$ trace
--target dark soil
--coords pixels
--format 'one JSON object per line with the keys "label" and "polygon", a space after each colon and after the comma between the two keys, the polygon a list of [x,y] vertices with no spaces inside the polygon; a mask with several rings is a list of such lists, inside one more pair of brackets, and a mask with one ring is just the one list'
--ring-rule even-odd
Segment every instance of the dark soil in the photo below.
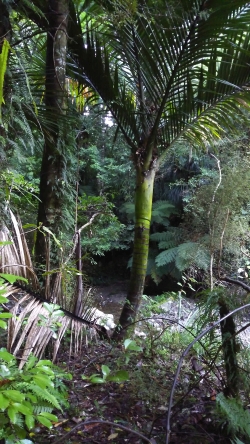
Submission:
{"label": "dark soil", "polygon": [[[123,383],[90,384],[81,378],[82,374],[101,373],[101,364],[107,364],[112,368],[114,356],[119,354],[121,348],[116,349],[106,342],[99,342],[82,350],[81,356],[69,358],[66,350],[59,358],[65,362],[73,375],[73,380],[67,384],[69,389],[69,402],[70,406],[63,414],[59,414],[59,421],[50,433],[41,428],[36,430],[36,444],[54,443],[75,444],[80,443],[97,444],[120,443],[139,444],[145,442],[141,437],[133,433],[135,431],[151,440],[152,444],[162,444],[166,442],[166,417],[169,393],[174,375],[169,368],[162,369],[158,378],[151,379],[150,375],[146,378],[145,367],[151,364],[151,359],[146,359],[139,356],[130,363],[130,372],[141,372],[142,387],[136,387],[133,380]],[[178,383],[177,394],[171,420],[171,435],[169,443],[188,444],[206,444],[210,443],[229,444],[230,440],[222,436],[215,427],[217,422],[212,414],[215,402],[215,391],[204,382],[196,383],[188,392],[187,387],[187,379],[192,387],[191,369]],[[150,401],[146,400],[145,391],[150,391],[150,385],[154,385],[154,390],[158,390],[154,400],[151,393],[149,393]],[[105,420],[114,423],[105,425]],[[125,426],[128,430],[122,430],[120,426]]]}

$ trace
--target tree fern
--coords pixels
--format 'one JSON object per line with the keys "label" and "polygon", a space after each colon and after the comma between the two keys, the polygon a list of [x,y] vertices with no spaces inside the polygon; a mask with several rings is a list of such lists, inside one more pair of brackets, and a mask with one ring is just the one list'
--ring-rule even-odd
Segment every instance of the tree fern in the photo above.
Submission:
{"label": "tree fern", "polygon": [[150,237],[150,239],[159,243],[158,245],[159,249],[166,249],[171,248],[178,245],[181,241],[183,234],[183,230],[179,227],[169,227],[167,231],[153,233]]}
{"label": "tree fern", "polygon": [[163,251],[156,257],[155,261],[157,266],[161,266],[172,262],[175,262],[176,256],[178,252],[178,247],[173,247]]}
{"label": "tree fern", "polygon": [[153,203],[152,216],[152,222],[155,222],[162,225],[167,226],[169,225],[169,218],[173,213],[178,214],[179,212],[173,204],[168,201],[166,201],[160,200]]}
{"label": "tree fern", "polygon": [[192,262],[199,268],[207,269],[209,265],[209,256],[206,250],[203,250],[199,243],[193,242],[186,242],[179,245],[177,251],[176,260],[175,258],[175,263],[177,267],[180,271],[183,271],[191,266]]}
{"label": "tree fern", "polygon": [[[159,201],[154,202],[152,208],[152,218],[151,223],[157,223],[166,226],[170,225],[169,224],[169,218],[174,212],[174,214],[178,214],[179,212],[174,205],[170,202],[166,200],[166,201],[159,200]],[[134,220],[134,214],[135,208],[134,203],[128,202],[126,202],[122,207],[122,211],[124,211],[127,215],[130,220]]]}
{"label": "tree fern", "polygon": [[[189,268],[193,264],[202,269],[207,269],[209,262],[209,256],[207,251],[202,246],[195,242],[185,242],[173,247],[168,248],[160,253],[156,256],[155,261],[157,268],[172,264],[172,270],[174,265],[180,273],[181,272]],[[161,245],[161,248],[170,245],[165,241],[159,243],[159,248]]]}

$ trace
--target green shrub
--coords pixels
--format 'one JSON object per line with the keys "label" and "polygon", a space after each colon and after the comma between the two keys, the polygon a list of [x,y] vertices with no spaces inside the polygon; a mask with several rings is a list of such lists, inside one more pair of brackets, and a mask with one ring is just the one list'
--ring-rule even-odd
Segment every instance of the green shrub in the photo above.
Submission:
{"label": "green shrub", "polygon": [[[0,348],[0,439],[5,439],[5,444],[28,444],[33,442],[26,438],[29,431],[33,429],[38,423],[50,428],[52,427],[52,422],[57,420],[57,416],[51,413],[55,409],[62,410],[62,406],[67,406],[67,395],[66,388],[61,379],[71,379],[71,375],[66,373],[57,367],[49,360],[38,360],[35,356],[31,355],[22,369],[18,368],[18,359],[4,348]],[[15,276],[4,274],[0,274],[0,286],[7,280],[12,283],[18,278]],[[6,322],[2,319],[11,317],[10,313],[0,312],[0,328],[6,328]],[[9,302],[4,295],[4,288],[0,288],[0,303],[4,303]]]}

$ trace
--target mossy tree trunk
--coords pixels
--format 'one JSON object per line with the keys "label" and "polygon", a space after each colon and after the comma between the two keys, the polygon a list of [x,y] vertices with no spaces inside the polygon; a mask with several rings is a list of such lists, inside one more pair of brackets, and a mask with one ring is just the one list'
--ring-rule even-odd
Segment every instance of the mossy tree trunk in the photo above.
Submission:
{"label": "mossy tree trunk", "polygon": [[152,213],[152,206],[154,182],[157,165],[157,161],[153,153],[153,149],[149,148],[143,157],[143,149],[138,149],[135,157],[136,179],[135,202],[135,226],[134,235],[133,256],[130,280],[127,298],[120,317],[118,325],[113,334],[113,339],[117,339],[121,340],[126,334],[126,327],[130,324],[135,321],[141,301],[143,293],[147,268],[150,228]]}
{"label": "mossy tree trunk", "polygon": [[[8,8],[4,1],[0,1],[0,54],[2,53],[2,49],[4,40],[5,39],[9,42],[11,41],[12,33],[12,29],[10,21]],[[6,71],[4,74],[4,81],[3,94],[6,104],[8,100],[8,76]],[[4,150],[0,149],[0,160],[2,167],[6,165],[6,158],[5,154],[6,146],[4,146]],[[0,113],[0,137],[6,138],[6,132],[1,120],[1,111]],[[0,103],[0,106],[2,106],[2,103]]]}
{"label": "mossy tree trunk", "polygon": [[[67,28],[68,16],[68,0],[49,0],[47,16],[48,21],[46,67],[45,92],[46,119],[50,127],[48,131],[45,135],[45,140],[40,177],[40,190],[38,216],[38,223],[48,228],[58,237],[62,223],[63,191],[63,185],[65,170],[65,162],[63,150],[63,143],[66,119],[65,115],[67,106],[65,85],[66,79]],[[44,234],[38,230],[35,248],[36,262],[44,267],[47,259],[47,266],[49,261],[49,253]],[[55,259],[51,265],[55,269],[58,265],[58,261]]]}

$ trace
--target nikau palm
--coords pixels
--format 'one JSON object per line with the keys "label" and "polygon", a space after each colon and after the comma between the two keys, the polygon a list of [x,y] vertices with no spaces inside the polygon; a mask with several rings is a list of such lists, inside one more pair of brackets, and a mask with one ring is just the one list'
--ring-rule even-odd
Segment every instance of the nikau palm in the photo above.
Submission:
{"label": "nikau palm", "polygon": [[[133,259],[130,284],[126,301],[120,319],[120,327],[126,327],[136,316],[143,291],[147,265],[152,202],[155,173],[170,146],[181,137],[196,146],[205,146],[224,131],[233,131],[236,118],[243,115],[242,110],[249,102],[249,49],[250,3],[245,1],[211,0],[179,0],[176,8],[170,1],[167,9],[157,11],[157,4],[145,6],[144,2],[138,2],[138,11],[127,11],[120,9],[121,22],[114,24],[110,23],[107,32],[98,35],[98,22],[84,34],[82,49],[75,56],[75,68],[82,83],[90,85],[101,97],[115,119],[131,150],[136,172],[135,207],[135,227]],[[112,7],[109,3],[109,13],[112,18]],[[123,334],[117,329],[115,336]]]}

